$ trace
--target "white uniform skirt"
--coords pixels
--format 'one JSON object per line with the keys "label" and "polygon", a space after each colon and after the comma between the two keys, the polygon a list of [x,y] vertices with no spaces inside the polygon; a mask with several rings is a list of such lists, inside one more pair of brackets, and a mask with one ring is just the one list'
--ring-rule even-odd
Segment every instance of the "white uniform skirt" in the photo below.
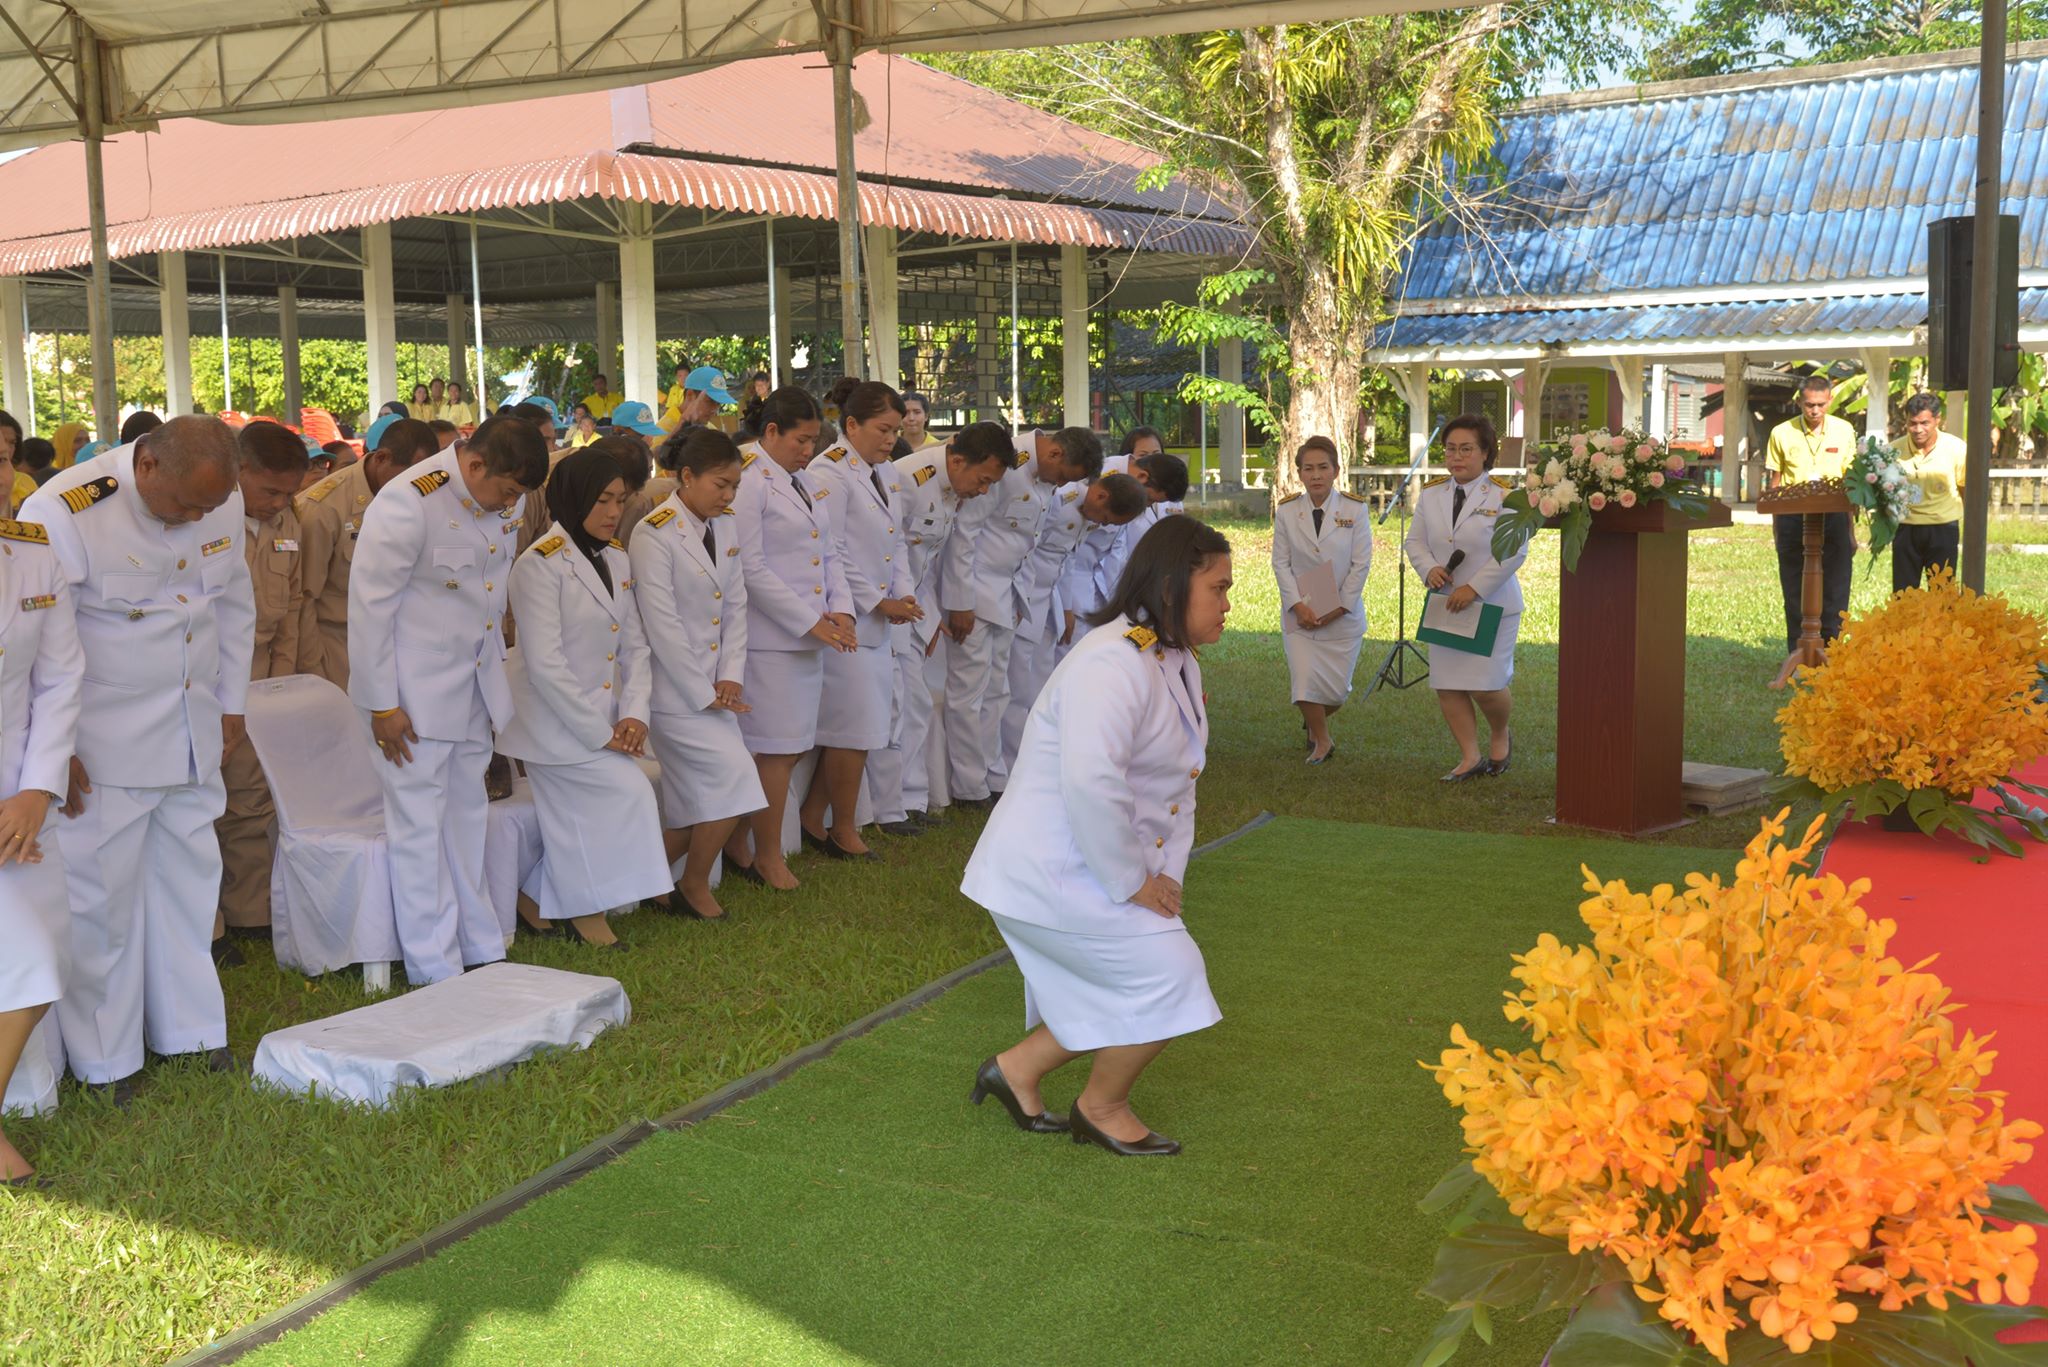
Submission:
{"label": "white uniform skirt", "polygon": [[740,730],[752,755],[801,755],[815,746],[824,680],[823,650],[781,651],[748,648],[743,675],[743,698],[752,710],[739,716]]}
{"label": "white uniform skirt", "polygon": [[816,745],[862,751],[885,748],[890,742],[895,671],[892,651],[887,641],[877,645],[862,647],[850,653],[831,651],[825,653],[823,694],[818,714]]}
{"label": "white uniform skirt", "polygon": [[766,806],[755,763],[741,731],[741,716],[729,711],[708,709],[688,714],[655,711],[650,728],[653,748],[661,770],[661,817],[672,830],[748,814]]}
{"label": "white uniform skirt", "polygon": [[1348,698],[1356,665],[1362,646],[1363,635],[1338,636],[1334,633],[1287,629],[1282,631],[1282,643],[1290,679],[1291,701],[1334,706],[1344,703]]}
{"label": "white uniform skirt", "polygon": [[573,765],[526,764],[541,832],[542,859],[530,882],[543,918],[571,918],[632,907],[644,899],[665,895],[672,890],[653,786],[635,759],[619,752],[605,752]]}
{"label": "white uniform skirt", "polygon": [[1191,1033],[1220,1021],[1222,1014],[1209,988],[1202,954],[1184,926],[1153,934],[1117,936],[1075,934],[990,913],[1025,978],[1026,1029],[1046,1025],[1062,1048],[1077,1052],[1160,1041]]}
{"label": "white uniform skirt", "polygon": [[45,1005],[60,998],[69,963],[70,911],[64,862],[57,846],[58,806],[52,803],[38,840],[43,855],[40,865],[9,864],[0,868],[0,947],[0,1012]]}
{"label": "white uniform skirt", "polygon": [[[1430,644],[1428,649],[1429,663],[1429,682],[1434,689],[1483,692],[1503,689],[1509,686],[1513,673],[1513,655],[1521,613],[1502,615],[1492,655],[1483,656]],[[1477,611],[1479,605],[1475,604],[1465,611]]]}

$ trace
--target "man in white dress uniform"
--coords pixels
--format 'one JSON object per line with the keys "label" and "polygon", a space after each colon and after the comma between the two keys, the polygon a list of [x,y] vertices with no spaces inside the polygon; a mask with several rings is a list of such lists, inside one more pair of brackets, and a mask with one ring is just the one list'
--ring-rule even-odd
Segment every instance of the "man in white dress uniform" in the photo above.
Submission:
{"label": "man in white dress uniform", "polygon": [[181,415],[149,434],[146,445],[127,445],[59,472],[24,504],[25,519],[43,523],[65,575],[77,590],[76,612],[87,667],[65,821],[57,828],[71,906],[71,978],[57,1009],[72,1071],[87,1084],[118,1087],[143,1068],[145,1047],[160,1055],[205,1053],[212,1067],[230,1068],[221,986],[209,949],[223,870],[213,822],[225,811],[222,755],[245,741],[242,713],[249,684],[255,614],[251,581],[243,553],[244,521],[234,433],[215,418]]}
{"label": "man in white dress uniform", "polygon": [[379,754],[395,918],[408,981],[421,987],[504,957],[504,937],[482,881],[487,812],[484,774],[492,756],[492,735],[512,718],[502,629],[523,497],[537,490],[547,475],[547,446],[534,426],[515,417],[486,420],[463,448],[441,451],[385,485],[366,508],[350,576],[348,614],[349,697],[367,713]]}
{"label": "man in white dress uniform", "polygon": [[1056,491],[1068,483],[1096,478],[1102,466],[1101,446],[1093,431],[1076,427],[1053,432],[1033,431],[1020,437],[1014,466],[988,494],[963,511],[940,559],[940,605],[947,615],[948,647],[945,716],[950,792],[954,802],[986,807],[1005,779],[999,728],[1009,697],[1009,652],[1025,608],[1018,595],[1019,575],[1037,539]]}
{"label": "man in white dress uniform", "polygon": [[[895,460],[909,569],[918,602],[937,604],[939,558],[956,525],[961,502],[982,497],[1014,463],[1016,449],[1007,430],[995,422],[979,422],[966,427],[948,443],[924,448]],[[882,831],[901,836],[920,834],[929,822],[929,779],[925,755],[933,717],[933,684],[943,687],[943,673],[935,680],[926,675],[943,622],[939,612],[930,612],[922,620],[893,627],[890,640],[896,669],[892,734],[889,747],[869,753],[867,774],[875,818]]]}

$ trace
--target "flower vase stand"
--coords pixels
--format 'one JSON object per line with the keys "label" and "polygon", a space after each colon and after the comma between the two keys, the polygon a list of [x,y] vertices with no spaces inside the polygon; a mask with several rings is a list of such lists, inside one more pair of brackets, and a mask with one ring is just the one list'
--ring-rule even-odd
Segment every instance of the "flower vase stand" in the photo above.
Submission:
{"label": "flower vase stand", "polygon": [[1798,668],[1819,665],[1826,659],[1821,627],[1823,604],[1823,557],[1825,518],[1830,513],[1855,513],[1856,509],[1845,494],[1839,492],[1807,493],[1784,499],[1763,498],[1758,505],[1759,513],[1802,516],[1801,635],[1794,650],[1790,653],[1770,686],[1775,689],[1784,688]]}
{"label": "flower vase stand", "polygon": [[1732,524],[1732,511],[1717,501],[1701,516],[1687,516],[1658,501],[1627,509],[1612,506],[1592,514],[1591,530],[1575,570],[1562,574],[1555,815],[1557,823],[1628,835],[1640,835],[1684,824],[1683,760],[1688,533]]}

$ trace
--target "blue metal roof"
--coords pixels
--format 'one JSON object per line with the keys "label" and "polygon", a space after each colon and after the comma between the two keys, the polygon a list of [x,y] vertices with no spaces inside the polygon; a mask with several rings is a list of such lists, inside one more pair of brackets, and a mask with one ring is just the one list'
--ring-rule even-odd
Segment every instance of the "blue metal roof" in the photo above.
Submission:
{"label": "blue metal roof", "polygon": [[[1927,302],[1923,293],[1890,294],[1733,303],[1648,305],[1632,307],[1527,309],[1495,312],[1400,316],[1382,330],[1376,345],[1390,350],[1479,348],[1521,350],[1557,345],[1819,336],[1911,330],[1927,321]],[[2021,324],[2048,324],[2048,289],[2031,288],[2020,291]]]}
{"label": "blue metal roof", "polygon": [[[1502,119],[1497,146],[1505,180],[1472,226],[1436,225],[1420,236],[1397,294],[1408,308],[1474,297],[1571,296],[1754,285],[1760,297],[1797,295],[1799,285],[1924,275],[1928,221],[1971,211],[1978,76],[1974,66],[1907,60],[1893,69],[1815,69],[1812,80],[1775,78],[1757,87],[1720,93],[1660,93],[1649,87],[1643,98],[1574,106],[1569,98],[1538,101]],[[2048,269],[2048,57],[2036,53],[2008,64],[2005,209],[2020,216],[2021,270]]]}

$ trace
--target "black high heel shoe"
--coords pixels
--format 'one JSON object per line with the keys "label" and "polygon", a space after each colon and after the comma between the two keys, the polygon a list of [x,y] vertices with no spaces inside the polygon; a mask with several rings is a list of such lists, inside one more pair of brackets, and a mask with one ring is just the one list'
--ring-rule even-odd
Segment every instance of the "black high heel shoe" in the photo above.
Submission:
{"label": "black high heel shoe", "polygon": [[608,952],[628,952],[631,947],[626,941],[615,938],[611,943],[600,943],[585,936],[581,928],[577,926],[573,920],[564,920],[559,923],[572,941],[582,946]]}
{"label": "black high heel shoe", "polygon": [[740,864],[728,858],[723,865],[725,871],[744,880],[764,887],[768,886],[766,879],[752,863]]}
{"label": "black high heel shoe", "polygon": [[993,1095],[1002,1105],[1018,1128],[1029,1133],[1058,1133],[1067,1131],[1068,1118],[1046,1110],[1027,1116],[1001,1071],[995,1056],[990,1056],[979,1069],[975,1083],[970,1093],[970,1103],[978,1105],[988,1096]]}
{"label": "black high heel shoe", "polygon": [[1143,1138],[1137,1141],[1127,1142],[1116,1139],[1093,1126],[1081,1112],[1077,1105],[1070,1115],[1068,1123],[1073,1142],[1077,1144],[1092,1143],[1118,1156],[1175,1156],[1182,1150],[1178,1142],[1149,1130]]}
{"label": "black high heel shoe", "polygon": [[1447,783],[1459,783],[1490,775],[1494,772],[1491,766],[1491,762],[1486,756],[1482,756],[1470,769],[1456,769],[1442,776],[1440,781]]}
{"label": "black high heel shoe", "polygon": [[1512,755],[1512,736],[1508,746],[1508,753],[1499,759],[1488,759],[1487,764],[1488,773],[1492,776],[1498,776],[1507,772],[1510,766]]}
{"label": "black high heel shoe", "polygon": [[856,851],[845,847],[829,835],[822,841],[815,842],[817,849],[831,859],[846,861],[873,862],[883,862],[881,856],[872,850]]}

